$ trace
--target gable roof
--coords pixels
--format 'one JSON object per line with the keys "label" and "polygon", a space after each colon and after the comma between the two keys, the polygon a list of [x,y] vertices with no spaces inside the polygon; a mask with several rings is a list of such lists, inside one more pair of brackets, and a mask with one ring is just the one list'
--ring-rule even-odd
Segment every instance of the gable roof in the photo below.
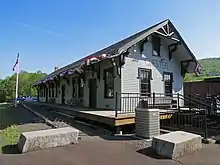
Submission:
{"label": "gable roof", "polygon": [[168,24],[172,29],[172,31],[174,31],[178,38],[187,50],[191,56],[194,61],[201,66],[183,39],[177,30],[169,19],[167,19],[154,25],[131,36],[124,39],[105,48],[100,50],[81,59],[70,64],[55,71],[51,73],[41,80],[40,81],[53,77],[62,73],[68,70],[73,69],[81,65],[85,60],[87,58],[91,56],[98,56],[104,54],[109,55],[110,58],[113,55],[118,55],[125,51],[132,46],[144,39],[148,36],[155,32],[155,31]]}

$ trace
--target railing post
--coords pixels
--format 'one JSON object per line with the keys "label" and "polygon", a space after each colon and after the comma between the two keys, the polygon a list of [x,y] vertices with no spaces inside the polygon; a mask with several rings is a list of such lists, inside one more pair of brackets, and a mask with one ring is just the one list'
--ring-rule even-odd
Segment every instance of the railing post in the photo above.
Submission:
{"label": "railing post", "polygon": [[177,94],[177,104],[178,112],[180,109],[180,96],[178,92]]}
{"label": "railing post", "polygon": [[153,108],[155,108],[155,92],[153,92]]}
{"label": "railing post", "polygon": [[118,115],[118,111],[117,113],[118,107],[118,92],[116,92],[116,96],[115,105],[115,117],[119,116]]}
{"label": "railing post", "polygon": [[189,110],[193,109],[192,108],[191,98],[191,94],[189,94]]}
{"label": "railing post", "polygon": [[178,92],[177,95],[177,101],[178,115],[178,123],[177,121],[178,125],[178,128],[180,128],[180,123],[181,125],[180,121],[181,121],[180,108],[180,96]]}
{"label": "railing post", "polygon": [[205,108],[208,112],[209,116],[210,115],[212,111],[211,106],[208,105],[208,102],[206,97],[205,102]]}
{"label": "railing post", "polygon": [[207,121],[207,110],[205,110],[204,121],[204,138],[207,139],[208,135]]}

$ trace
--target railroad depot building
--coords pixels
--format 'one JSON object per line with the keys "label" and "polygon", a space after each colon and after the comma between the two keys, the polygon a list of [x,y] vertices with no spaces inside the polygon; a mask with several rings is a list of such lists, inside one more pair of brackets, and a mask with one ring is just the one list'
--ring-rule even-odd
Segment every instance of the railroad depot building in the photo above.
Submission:
{"label": "railroad depot building", "polygon": [[[125,107],[129,105],[130,108],[135,108],[139,102],[131,99],[137,97],[145,97],[149,98],[153,96],[153,93],[160,93],[160,96],[164,98],[170,98],[172,101],[172,94],[183,93],[183,82],[185,73],[198,73],[202,71],[202,68],[191,51],[188,47],[179,33],[170,20],[165,20],[116,43],[79,60],[70,64],[51,73],[41,80],[33,84],[38,90],[38,95],[41,102],[45,102],[53,104],[61,104],[88,107],[95,109],[107,109],[112,110],[117,109],[121,110],[121,107]],[[125,101],[119,99],[123,97],[127,97]]]}

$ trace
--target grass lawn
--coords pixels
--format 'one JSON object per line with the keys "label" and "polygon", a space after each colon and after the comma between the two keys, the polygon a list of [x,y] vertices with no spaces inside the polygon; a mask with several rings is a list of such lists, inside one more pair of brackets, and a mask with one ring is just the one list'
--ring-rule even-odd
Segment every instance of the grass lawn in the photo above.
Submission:
{"label": "grass lawn", "polygon": [[4,148],[7,146],[11,146],[17,144],[19,137],[21,133],[20,132],[19,126],[27,123],[31,123],[31,119],[33,118],[33,114],[28,111],[22,107],[20,106],[19,105],[16,109],[13,105],[14,104],[1,103],[0,106],[0,152],[4,152],[3,149]]}
{"label": "grass lawn", "polygon": [[0,104],[0,153],[5,153],[16,152],[17,147],[16,145],[18,142],[21,133],[24,132],[34,131],[37,130],[49,129],[51,128],[44,123],[35,123],[33,119],[36,119],[36,115],[35,115],[26,109],[22,106],[18,105],[17,109],[11,104],[3,103],[5,104]]}
{"label": "grass lawn", "polygon": [[16,145],[18,143],[19,137],[21,133],[20,132],[16,126],[12,125],[13,126],[10,126],[6,128],[0,132],[0,153],[2,152],[2,148],[6,146]]}

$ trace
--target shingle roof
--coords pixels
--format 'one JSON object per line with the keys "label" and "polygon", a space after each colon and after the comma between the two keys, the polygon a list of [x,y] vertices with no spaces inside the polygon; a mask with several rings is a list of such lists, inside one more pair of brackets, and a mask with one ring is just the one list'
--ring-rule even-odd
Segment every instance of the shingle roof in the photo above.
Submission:
{"label": "shingle roof", "polygon": [[[67,71],[67,70],[75,68],[82,64],[85,60],[87,58],[90,56],[98,56],[103,54],[110,55],[115,55],[120,54],[121,51],[123,51],[141,40],[154,32],[155,32],[155,30],[168,23],[170,23],[173,27],[174,29],[177,33],[181,40],[183,40],[182,38],[178,32],[170,21],[170,20],[167,19],[154,25],[133,35],[122,40],[107,47],[98,51],[83,58],[70,64],[59,69],[51,73],[41,80],[39,81],[42,81],[51,77],[58,75],[63,72]],[[184,45],[187,49],[191,55],[193,59],[197,60],[196,59],[195,57],[187,46],[184,41],[183,41]]]}

